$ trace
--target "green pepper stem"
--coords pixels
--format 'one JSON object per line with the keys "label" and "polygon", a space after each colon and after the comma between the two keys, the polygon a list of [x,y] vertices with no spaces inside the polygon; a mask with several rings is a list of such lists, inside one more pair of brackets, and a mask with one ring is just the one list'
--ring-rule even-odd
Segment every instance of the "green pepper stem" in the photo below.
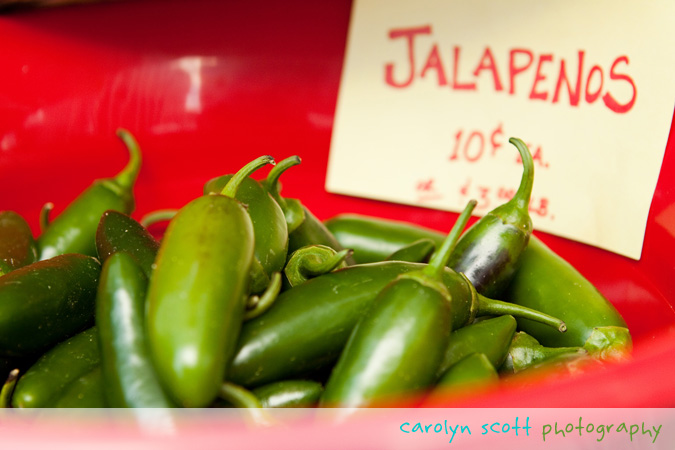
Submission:
{"label": "green pepper stem", "polygon": [[291,286],[293,287],[303,283],[311,278],[328,273],[340,267],[346,267],[346,259],[354,252],[350,249],[345,249],[338,252],[332,248],[321,244],[316,244],[303,247],[295,251],[288,260],[284,272]]}
{"label": "green pepper stem", "polygon": [[472,199],[468,203],[458,218],[439,250],[433,253],[430,261],[423,271],[428,276],[436,278],[440,278],[445,267],[459,238],[467,224],[472,212],[478,202]]}
{"label": "green pepper stem", "polygon": [[269,155],[265,155],[255,159],[247,164],[234,174],[221,191],[220,194],[231,198],[235,198],[237,192],[242,182],[253,173],[265,165],[270,164],[274,165],[275,163],[274,159]]}
{"label": "green pepper stem", "polygon": [[124,188],[131,189],[137,178],[140,170],[142,159],[140,148],[138,143],[132,134],[126,130],[121,128],[117,130],[117,135],[125,144],[129,152],[129,160],[126,166],[114,177],[118,184]]}
{"label": "green pepper stem", "polygon": [[512,136],[508,141],[517,148],[520,154],[523,165],[523,172],[520,185],[515,195],[511,200],[518,208],[526,210],[529,206],[534,178],[534,165],[532,156],[526,144],[521,140]]}
{"label": "green pepper stem", "polygon": [[16,384],[18,379],[19,373],[19,369],[13,369],[9,374],[7,379],[2,388],[0,392],[0,408],[11,408],[11,400],[14,390]]}
{"label": "green pepper stem", "polygon": [[493,315],[497,316],[506,315],[510,315],[521,318],[529,319],[555,328],[560,332],[565,332],[567,329],[566,325],[562,320],[536,310],[518,305],[489,298],[477,293],[477,315]]}
{"label": "green pepper stem", "polygon": [[271,169],[266,178],[262,183],[266,189],[279,204],[283,208],[284,199],[281,197],[280,192],[281,188],[279,182],[279,177],[289,168],[297,165],[301,163],[301,157],[294,155],[283,160],[276,164],[276,166]]}
{"label": "green pepper stem", "polygon": [[146,228],[156,223],[164,221],[169,221],[177,214],[178,210],[174,209],[163,209],[151,212],[143,216],[140,221],[140,224]]}
{"label": "green pepper stem", "polygon": [[282,284],[281,272],[275,272],[271,275],[269,284],[261,296],[253,296],[255,299],[249,299],[248,303],[253,305],[253,307],[245,312],[243,319],[245,322],[261,315],[269,309],[273,305],[281,290]]}
{"label": "green pepper stem", "polygon": [[48,227],[50,222],[49,216],[55,205],[51,202],[48,202],[43,205],[39,215],[39,221],[40,229],[43,233]]}

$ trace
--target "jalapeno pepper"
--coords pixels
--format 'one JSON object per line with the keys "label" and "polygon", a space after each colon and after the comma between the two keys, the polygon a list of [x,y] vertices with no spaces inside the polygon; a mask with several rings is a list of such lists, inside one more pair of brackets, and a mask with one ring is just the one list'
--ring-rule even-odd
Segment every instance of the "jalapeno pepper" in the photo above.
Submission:
{"label": "jalapeno pepper", "polygon": [[579,271],[549,248],[539,239],[533,236],[521,258],[520,266],[503,298],[511,302],[539,310],[563,319],[569,328],[564,335],[549,332],[546,328],[527,320],[518,320],[519,328],[538,340],[541,344],[550,347],[583,347],[592,336],[595,343],[592,352],[606,358],[620,357],[630,352],[631,346],[630,333],[624,320],[614,307]]}
{"label": "jalapeno pepper", "polygon": [[450,342],[445,351],[444,359],[439,369],[439,376],[441,376],[462,359],[474,353],[484,354],[495,368],[500,368],[507,356],[517,325],[516,319],[509,314],[492,318],[488,318],[453,331]]}
{"label": "jalapeno pepper", "polygon": [[40,357],[19,379],[12,400],[12,406],[16,408],[34,408],[49,407],[70,383],[96,368],[100,362],[100,355],[98,339],[98,331],[96,327],[92,327],[60,343]]}
{"label": "jalapeno pepper", "polygon": [[387,257],[386,260],[393,260],[413,262],[427,262],[436,249],[436,244],[430,239],[420,239],[400,248]]}
{"label": "jalapeno pepper", "polygon": [[[347,267],[312,279],[280,294],[275,303],[263,316],[249,321],[243,325],[238,345],[228,379],[237,384],[251,387],[279,380],[299,377],[327,368],[337,359],[356,323],[368,309],[379,292],[400,274],[422,269],[425,264],[389,261]],[[452,328],[457,329],[470,323],[478,316],[510,314],[516,316],[524,314],[532,318],[537,317],[557,329],[561,327],[561,322],[548,316],[543,316],[530,309],[515,309],[512,304],[486,298],[478,294],[465,277],[447,268],[443,273],[444,281],[453,296]]]}
{"label": "jalapeno pepper", "polygon": [[[260,264],[265,275],[264,281],[255,283],[252,292],[257,293],[262,291],[266,286],[272,273],[282,271],[286,261],[288,252],[288,231],[285,217],[281,208],[268,192],[264,189],[261,183],[247,176],[241,183],[236,195],[236,199],[247,206],[247,210],[251,218],[253,225],[255,240],[255,258]],[[204,195],[213,192],[220,192],[228,182],[232,179],[232,175],[225,175],[213,179],[207,182],[204,187]]]}
{"label": "jalapeno pepper", "polygon": [[2,211],[0,214],[0,276],[13,270],[35,262],[37,259],[37,247],[31,230],[24,218],[15,212],[11,211]]}
{"label": "jalapeno pepper", "polygon": [[534,164],[528,148],[520,139],[510,137],[509,142],[518,148],[524,168],[520,185],[512,199],[489,212],[469,228],[459,241],[449,261],[449,266],[458,272],[464,273],[475,287],[478,292],[489,297],[501,298],[501,294],[515,273],[520,255],[526,247],[532,231],[532,221],[529,215],[529,206],[534,176]]}
{"label": "jalapeno pepper", "polygon": [[147,343],[144,320],[147,279],[143,271],[130,254],[119,252],[111,255],[103,265],[96,303],[96,322],[99,332],[105,396],[110,407],[165,408],[173,405],[163,390],[153,366]]}
{"label": "jalapeno pepper", "polygon": [[570,355],[579,356],[587,354],[586,350],[580,347],[546,347],[540,344],[536,339],[524,332],[517,332],[514,336],[508,351],[508,355],[500,371],[504,373],[516,373],[561,355]]}
{"label": "jalapeno pepper", "polygon": [[112,210],[107,210],[101,217],[96,234],[96,244],[98,257],[102,265],[113,253],[124,252],[132,256],[136,263],[140,265],[146,277],[150,278],[155,258],[159,248],[159,242],[151,235],[147,229],[127,214]]}
{"label": "jalapeno pepper", "polygon": [[117,133],[129,150],[130,158],[126,167],[113,178],[101,179],[97,180],[83,192],[59,215],[54,219],[38,238],[38,246],[40,253],[39,260],[49,259],[54,256],[67,253],[79,253],[91,256],[96,256],[95,234],[102,214],[107,210],[111,209],[130,214],[134,208],[133,188],[140,169],[141,161],[141,154],[137,142],[128,131],[121,129]]}
{"label": "jalapeno pepper", "polygon": [[436,375],[444,356],[452,330],[451,312],[453,297],[443,281],[442,275],[448,259],[476,204],[474,200],[469,203],[460,216],[440,249],[424,269],[400,275],[380,292],[367,312],[354,328],[344,349],[326,384],[319,404],[326,406],[349,407],[364,407],[387,398],[412,394],[427,388],[436,381]]}
{"label": "jalapeno pepper", "polygon": [[483,353],[472,353],[459,361],[451,367],[437,383],[437,388],[442,388],[447,394],[447,390],[460,388],[465,389],[471,389],[480,386],[490,385],[499,382],[499,376],[489,357]]}
{"label": "jalapeno pepper", "polygon": [[251,218],[245,207],[235,196],[239,187],[250,174],[263,165],[274,162],[270,156],[259,158],[248,164],[233,176],[220,193],[202,196],[185,205],[170,222],[161,244],[148,290],[147,330],[156,370],[169,394],[179,405],[193,407],[206,407],[216,398],[235,347],[243,319],[251,267],[254,256],[254,232]]}
{"label": "jalapeno pepper", "polygon": [[9,356],[27,356],[36,355],[65,339],[93,324],[95,304],[96,289],[100,272],[100,264],[95,258],[77,254],[66,254],[28,265],[0,277],[0,353]]}
{"label": "jalapeno pepper", "polygon": [[443,242],[446,236],[441,232],[399,221],[378,218],[355,214],[340,214],[326,221],[325,225],[343,247],[352,249],[354,253],[353,258],[355,262],[359,264],[383,261],[393,253],[421,239],[427,239],[433,242],[438,249]]}
{"label": "jalapeno pepper", "polygon": [[[319,219],[310,212],[298,199],[286,198],[280,195],[281,186],[279,182],[280,176],[289,168],[301,163],[301,159],[297,156],[292,156],[281,161],[271,170],[266,179],[262,181],[263,185],[281,207],[287,220],[289,236],[289,254],[303,247],[311,245],[322,245],[330,247],[337,251],[341,251],[345,249]],[[350,254],[346,259],[347,265],[355,264]]]}
{"label": "jalapeno pepper", "polygon": [[108,407],[104,393],[104,383],[101,367],[95,367],[94,369],[82,375],[71,383],[61,392],[50,406],[54,408],[103,408]]}
{"label": "jalapeno pepper", "polygon": [[310,408],[316,406],[324,389],[320,382],[309,380],[285,380],[263,385],[251,391],[258,399],[263,408]]}

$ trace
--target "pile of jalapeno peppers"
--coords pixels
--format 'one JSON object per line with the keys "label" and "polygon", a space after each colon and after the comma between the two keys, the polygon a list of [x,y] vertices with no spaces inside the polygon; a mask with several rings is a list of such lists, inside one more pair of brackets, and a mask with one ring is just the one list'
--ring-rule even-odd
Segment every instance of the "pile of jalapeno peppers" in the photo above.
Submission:
{"label": "pile of jalapeno peppers", "polygon": [[[601,364],[630,354],[631,336],[619,313],[588,280],[535,237],[528,209],[534,177],[531,153],[520,139],[510,139],[523,160],[523,178],[514,197],[465,229],[476,202],[470,200],[447,235],[408,223],[344,213],[323,223],[297,199],[281,197],[279,178],[301,162],[296,155],[276,163],[270,155],[257,158],[234,173],[205,181],[203,192],[178,210],[158,215],[170,221],[160,242],[145,227],[155,219],[138,222],[130,216],[134,208],[133,188],[141,166],[141,150],[129,131],[117,132],[129,151],[130,161],[115,177],[97,180],[52,221],[49,217],[50,203],[42,209],[40,235],[36,240],[25,220],[13,211],[0,212],[0,361],[5,382],[0,397],[3,407],[361,407],[390,404],[402,398],[438,399],[451,392],[470,392],[498,384],[501,378],[547,366],[564,367],[586,360]],[[254,172],[269,164],[274,165],[263,180],[256,179]]]}

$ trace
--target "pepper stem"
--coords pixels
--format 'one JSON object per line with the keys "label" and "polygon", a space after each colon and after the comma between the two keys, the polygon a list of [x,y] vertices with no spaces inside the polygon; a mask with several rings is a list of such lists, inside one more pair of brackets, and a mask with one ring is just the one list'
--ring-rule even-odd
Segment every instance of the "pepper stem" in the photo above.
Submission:
{"label": "pepper stem", "polygon": [[266,155],[257,158],[247,164],[236,173],[232,177],[224,187],[220,193],[220,194],[231,198],[235,197],[240,185],[243,181],[245,179],[257,170],[267,164],[275,164],[274,160],[270,155]]}
{"label": "pepper stem", "polygon": [[430,261],[423,271],[425,275],[436,278],[440,277],[461,234],[466,226],[471,214],[477,203],[473,198],[468,203],[458,218],[439,250],[433,253]]}
{"label": "pepper stem", "polygon": [[40,230],[43,232],[48,228],[50,221],[49,216],[55,205],[51,202],[46,202],[43,206],[40,212],[39,219]]}
{"label": "pepper stem", "polygon": [[555,328],[560,332],[565,332],[567,329],[566,324],[561,320],[557,318],[536,310],[518,305],[489,298],[477,293],[477,316],[490,315],[500,316],[503,315],[510,315],[521,318],[529,319]]}
{"label": "pepper stem", "polygon": [[118,184],[124,188],[129,189],[133,186],[138,176],[140,170],[142,159],[140,148],[138,143],[132,134],[126,130],[121,128],[117,130],[117,135],[124,143],[126,145],[129,152],[129,160],[126,166],[114,177]]}
{"label": "pepper stem", "polygon": [[510,201],[518,207],[518,208],[527,210],[529,206],[534,178],[534,165],[532,156],[526,144],[521,140],[512,136],[508,141],[518,149],[523,163],[523,172],[520,185],[515,195]]}
{"label": "pepper stem", "polygon": [[2,388],[0,392],[0,408],[11,408],[11,399],[18,379],[19,373],[19,369],[13,369],[9,374],[7,379]]}
{"label": "pepper stem", "polygon": [[248,303],[253,306],[244,313],[243,319],[245,322],[261,315],[269,309],[273,305],[281,290],[282,284],[281,272],[275,272],[271,275],[269,283],[263,294],[259,296],[255,295],[248,299]]}
{"label": "pepper stem", "polygon": [[159,222],[165,221],[169,221],[177,214],[178,210],[174,209],[163,209],[149,212],[140,219],[140,224],[146,228]]}
{"label": "pepper stem", "polygon": [[280,194],[281,187],[279,183],[279,177],[289,168],[297,165],[301,163],[301,157],[294,155],[283,160],[276,164],[276,166],[271,169],[266,178],[262,183],[265,188],[280,205],[283,206],[284,200]]}

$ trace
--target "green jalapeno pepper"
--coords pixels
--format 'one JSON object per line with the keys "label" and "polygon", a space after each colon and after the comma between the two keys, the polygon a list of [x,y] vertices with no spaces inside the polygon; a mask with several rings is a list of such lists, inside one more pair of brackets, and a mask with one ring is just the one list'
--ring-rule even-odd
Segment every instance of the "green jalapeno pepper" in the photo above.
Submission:
{"label": "green jalapeno pepper", "polygon": [[384,261],[393,253],[421,239],[427,239],[433,242],[436,247],[440,247],[446,236],[441,232],[404,222],[355,214],[341,214],[325,221],[325,225],[343,247],[353,249],[353,260],[359,264]]}
{"label": "green jalapeno pepper", "polygon": [[92,327],[60,343],[40,357],[20,378],[16,386],[12,400],[12,406],[16,408],[37,408],[50,407],[68,385],[99,366],[100,360],[98,333],[97,327]]}
{"label": "green jalapeno pepper", "polygon": [[[347,267],[319,276],[280,294],[275,303],[263,316],[246,322],[243,326],[228,379],[234,383],[250,387],[284,379],[296,378],[322,370],[334,363],[338,357],[356,323],[368,309],[379,292],[400,274],[423,269],[424,264],[395,261],[388,261]],[[561,328],[562,322],[529,309],[517,309],[511,304],[487,298],[478,294],[465,277],[448,268],[443,272],[444,282],[453,296],[452,328],[457,329],[470,323],[478,316],[511,314],[515,316],[524,315],[546,322],[557,329]]]}
{"label": "green jalapeno pepper", "polygon": [[108,210],[102,214],[96,233],[96,245],[98,257],[102,265],[113,253],[124,252],[130,255],[140,265],[147,278],[151,277],[152,269],[159,247],[159,243],[149,232],[145,227],[128,215],[114,210]]}
{"label": "green jalapeno pepper", "polygon": [[251,391],[258,399],[263,408],[310,408],[316,406],[324,389],[320,382],[309,380],[283,380],[258,387]]}
{"label": "green jalapeno pepper", "polygon": [[519,329],[528,333],[543,345],[550,347],[584,347],[590,339],[594,342],[591,352],[605,358],[620,357],[630,352],[631,346],[630,333],[624,320],[614,307],[579,271],[549,248],[539,239],[533,236],[521,258],[520,267],[503,297],[508,301],[542,311],[560,318],[566,322],[569,330],[563,335],[549,333],[547,329],[527,320],[518,319]]}
{"label": "green jalapeno pepper", "polygon": [[51,222],[38,239],[38,246],[40,253],[39,259],[44,260],[60,254],[71,253],[79,253],[91,256],[96,256],[95,234],[102,214],[109,209],[117,210],[129,214],[134,208],[133,187],[140,169],[141,155],[137,142],[128,131],[120,129],[117,133],[129,150],[130,158],[126,167],[113,178],[101,179],[97,180],[83,192],[59,215]]}
{"label": "green jalapeno pepper", "polygon": [[345,260],[351,252],[350,250],[343,250],[339,252],[330,247],[322,245],[311,245],[298,249],[291,254],[285,267],[284,271],[289,287],[297,286],[310,279],[343,267],[347,266]]}
{"label": "green jalapeno pepper", "polygon": [[489,212],[470,227],[459,241],[449,261],[449,266],[458,272],[464,273],[475,287],[478,292],[489,297],[500,297],[516,270],[520,256],[526,247],[532,231],[532,221],[529,215],[529,206],[534,176],[534,164],[528,148],[520,139],[510,137],[509,142],[518,148],[524,168],[520,185],[512,199]]}
{"label": "green jalapeno pepper", "polygon": [[[289,241],[289,255],[302,247],[313,245],[322,245],[330,247],[339,252],[347,248],[341,246],[335,237],[316,216],[311,213],[298,199],[285,198],[280,195],[281,187],[279,180],[280,176],[289,168],[301,163],[301,159],[297,156],[292,156],[281,161],[271,170],[266,179],[261,182],[265,188],[280,206],[284,213],[288,225]],[[350,254],[346,259],[348,265],[355,264]]]}
{"label": "green jalapeno pepper", "polygon": [[101,367],[95,367],[94,369],[82,375],[67,386],[57,397],[50,407],[57,408],[103,408],[108,407],[104,393],[104,382]]}
{"label": "green jalapeno pepper", "polygon": [[96,322],[99,332],[105,396],[109,406],[120,408],[132,407],[141,408],[164,408],[173,406],[160,383],[153,366],[148,347],[145,330],[145,301],[148,282],[143,270],[128,253],[119,252],[111,255],[103,265],[96,303]]}
{"label": "green jalapeno pepper", "polygon": [[30,228],[24,218],[15,212],[11,211],[2,211],[0,214],[0,276],[13,270],[27,265],[37,261],[37,246]]}
{"label": "green jalapeno pepper", "polygon": [[438,373],[440,377],[461,360],[474,353],[484,354],[495,368],[500,368],[507,356],[517,325],[516,319],[509,314],[482,320],[453,331],[449,344],[445,351],[445,356]]}
{"label": "green jalapeno pepper", "polygon": [[180,406],[206,407],[215,399],[223,381],[228,363],[233,353],[242,323],[254,253],[254,233],[252,220],[244,205],[235,198],[238,188],[251,173],[263,165],[274,162],[270,156],[259,158],[248,164],[233,176],[220,193],[202,196],[185,205],[170,222],[162,241],[148,290],[147,330],[156,370],[169,394]]}
{"label": "green jalapeno pepper", "polygon": [[[284,213],[278,204],[257,180],[247,177],[242,181],[235,198],[247,206],[247,210],[252,220],[255,239],[255,257],[264,273],[261,281],[254,280],[251,290],[254,294],[261,292],[267,285],[272,273],[282,271],[286,261],[288,252],[288,231]],[[220,192],[228,182],[232,179],[232,175],[226,175],[209,180],[204,187],[204,194],[206,195],[212,192]]]}
{"label": "green jalapeno pepper", "polygon": [[399,275],[380,292],[364,316],[355,326],[343,351],[327,382],[319,405],[343,407],[365,407],[384,399],[413,394],[429,387],[436,381],[436,374],[442,362],[452,329],[451,313],[453,297],[444,283],[442,275],[448,259],[477,202],[473,199],[463,211],[442,246],[424,269]]}
{"label": "green jalapeno pepper", "polygon": [[479,386],[483,387],[499,382],[499,376],[497,371],[488,356],[482,353],[472,353],[459,361],[450,368],[437,383],[437,387],[434,391],[440,388],[445,391],[451,388],[456,389],[460,388],[465,389],[474,389]]}
{"label": "green jalapeno pepper", "polygon": [[511,343],[506,360],[499,370],[504,373],[516,373],[561,355],[570,355],[579,356],[587,354],[586,350],[580,347],[546,347],[540,344],[536,339],[524,332],[518,331],[514,336]]}
{"label": "green jalapeno pepper", "polygon": [[100,264],[95,258],[77,254],[66,254],[28,265],[0,277],[0,353],[9,356],[28,356],[35,355],[91,325],[94,319],[96,289],[100,272]]}

